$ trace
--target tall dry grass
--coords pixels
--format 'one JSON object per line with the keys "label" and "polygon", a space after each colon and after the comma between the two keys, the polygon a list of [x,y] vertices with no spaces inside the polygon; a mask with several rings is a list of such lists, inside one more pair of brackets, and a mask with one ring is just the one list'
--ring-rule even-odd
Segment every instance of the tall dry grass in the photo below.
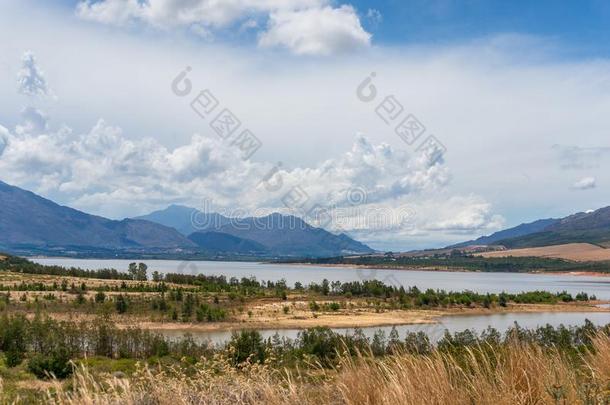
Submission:
{"label": "tall dry grass", "polygon": [[491,404],[495,405],[574,404],[597,405],[610,404],[610,337],[600,336],[594,339],[594,350],[575,359],[554,351],[535,346],[512,343],[499,348],[481,347],[466,349],[459,355],[436,352],[428,356],[401,354],[379,358],[342,356],[339,365],[332,371],[312,367],[304,371],[275,370],[268,365],[248,365],[240,370],[233,369],[221,356],[207,362],[190,374],[174,369],[159,371],[144,367],[131,378],[100,378],[83,369],[78,371],[69,385],[57,383],[44,400],[48,403],[61,405],[100,404],[232,404],[354,404],[414,404]]}

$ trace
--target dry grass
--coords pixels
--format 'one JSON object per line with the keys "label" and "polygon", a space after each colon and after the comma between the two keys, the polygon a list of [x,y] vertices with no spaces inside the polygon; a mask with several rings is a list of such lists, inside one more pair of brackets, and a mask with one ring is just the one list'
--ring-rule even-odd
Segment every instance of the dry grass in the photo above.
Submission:
{"label": "dry grass", "polygon": [[218,357],[200,366],[194,374],[187,375],[178,370],[154,371],[144,367],[131,379],[93,376],[86,370],[79,371],[71,383],[71,390],[57,381],[53,390],[47,391],[45,402],[58,405],[95,404],[170,404],[174,405],[191,404],[344,404],[348,405],[397,404],[417,405],[424,404],[490,405],[577,404],[595,405],[608,404],[610,400],[610,339],[606,336],[595,339],[595,353],[584,355],[578,365],[556,352],[516,343],[492,351],[489,347],[475,348],[458,357],[437,352],[430,356],[403,354],[377,359],[364,356],[355,358],[343,357],[336,370],[311,369],[305,372],[276,371],[267,365],[249,365],[241,370],[232,369],[225,359]]}
{"label": "dry grass", "polygon": [[557,245],[532,248],[514,249],[481,253],[479,255],[487,258],[494,257],[531,257],[558,258],[573,261],[606,261],[610,260],[610,249],[605,249],[599,246],[586,243],[573,243],[569,244]]}

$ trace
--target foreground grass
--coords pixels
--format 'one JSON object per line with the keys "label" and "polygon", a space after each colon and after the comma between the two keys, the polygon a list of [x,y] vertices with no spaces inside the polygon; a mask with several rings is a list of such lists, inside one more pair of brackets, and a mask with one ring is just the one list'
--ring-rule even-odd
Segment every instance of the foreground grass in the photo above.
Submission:
{"label": "foreground grass", "polygon": [[[436,351],[426,355],[400,353],[383,357],[340,355],[338,364],[332,370],[314,366],[300,370],[279,370],[266,364],[243,363],[240,367],[232,367],[227,358],[217,356],[192,368],[173,367],[161,368],[140,367],[130,378],[118,378],[112,375],[101,376],[90,372],[87,367],[80,367],[72,379],[66,382],[52,381],[35,402],[53,404],[234,404],[414,404],[495,404],[578,404],[595,405],[608,404],[610,400],[610,340],[606,334],[593,339],[592,348],[574,358],[535,344],[524,344],[516,341],[497,347],[481,345],[451,353]],[[31,398],[16,399],[14,403],[30,403]]]}

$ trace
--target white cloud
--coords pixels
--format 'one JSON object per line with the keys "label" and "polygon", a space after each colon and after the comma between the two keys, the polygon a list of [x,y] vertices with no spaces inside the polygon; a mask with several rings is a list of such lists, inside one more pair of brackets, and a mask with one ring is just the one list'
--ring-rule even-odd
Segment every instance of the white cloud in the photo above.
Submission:
{"label": "white cloud", "polygon": [[337,8],[329,7],[292,11],[282,11],[271,14],[266,33],[262,33],[259,39],[259,45],[263,47],[284,47],[297,54],[325,55],[349,51],[370,46],[371,35],[362,28],[359,18],[352,6],[343,5]]}
{"label": "white cloud", "polygon": [[26,133],[40,133],[46,130],[48,126],[48,116],[42,111],[34,107],[28,106],[23,109],[21,113],[22,123],[17,126],[15,131],[17,134]]}
{"label": "white cloud", "polygon": [[32,52],[26,50],[22,57],[22,66],[18,73],[19,94],[35,97],[42,97],[50,95],[50,90],[47,84],[44,74],[40,69],[37,64],[36,58]]}
{"label": "white cloud", "polygon": [[[221,208],[237,207],[250,210],[265,208],[273,210],[284,208],[282,199],[289,190],[297,186],[307,191],[311,202],[317,201],[326,206],[346,205],[346,193],[355,188],[365,190],[365,204],[383,203],[426,190],[443,187],[449,180],[447,169],[439,162],[431,162],[422,155],[410,155],[385,144],[373,145],[364,137],[358,137],[350,151],[334,159],[327,160],[316,166],[279,170],[274,178],[265,183],[260,183],[271,168],[270,163],[243,161],[238,150],[217,138],[194,135],[188,144],[169,150],[150,137],[135,141],[126,139],[120,128],[110,126],[104,120],[100,120],[87,134],[75,135],[66,126],[55,132],[46,131],[40,134],[41,128],[21,124],[13,135],[4,128],[2,134],[4,152],[0,164],[4,179],[20,184],[26,184],[38,191],[56,190],[66,194],[75,205],[84,209],[95,209],[107,215],[133,211],[134,203],[155,205],[180,201],[197,202],[204,198],[212,200]],[[279,190],[266,185],[277,183],[280,177],[282,186]]]}
{"label": "white cloud", "polygon": [[292,10],[319,6],[327,2],[324,0],[190,0],[186,1],[180,0],[109,0],[93,1],[88,0],[79,2],[76,9],[77,15],[82,18],[107,24],[123,25],[132,21],[140,21],[159,28],[168,28],[182,26],[187,26],[194,23],[200,23],[207,26],[218,27],[223,27],[247,17],[261,13],[267,13],[279,10]]}
{"label": "white cloud", "polygon": [[459,196],[452,196],[441,204],[436,205],[436,209],[441,208],[436,212],[436,216],[425,216],[425,223],[422,228],[432,231],[444,231],[469,234],[475,231],[495,230],[504,225],[504,221],[502,217],[493,213],[491,204],[480,197],[476,196],[461,197]]}
{"label": "white cloud", "polygon": [[582,190],[587,190],[596,188],[596,179],[593,177],[585,177],[575,182],[572,187],[575,189]]}
{"label": "white cloud", "polygon": [[371,8],[367,10],[366,17],[367,19],[370,23],[374,27],[378,25],[383,21],[383,17],[380,11],[379,10]]}
{"label": "white cloud", "polygon": [[10,134],[8,130],[9,129],[7,129],[1,125],[0,126],[0,157],[1,157],[7,145],[9,136]]}
{"label": "white cloud", "polygon": [[260,33],[259,45],[266,47],[284,47],[298,54],[329,54],[369,46],[371,35],[362,28],[359,17],[352,6],[344,5],[336,8],[330,5],[330,0],[193,0],[189,1],[167,0],[105,0],[94,2],[87,0],[77,4],[76,13],[82,19],[120,26],[135,22],[141,22],[160,29],[167,29],[179,27],[190,27],[191,31],[207,40],[213,37],[213,30],[225,28],[241,21],[240,30],[258,28],[257,17],[268,19],[267,31]]}
{"label": "white cloud", "polygon": [[610,155],[610,147],[587,147],[575,146],[553,145],[553,149],[558,155],[560,163],[561,169],[587,169],[598,168],[602,160]]}

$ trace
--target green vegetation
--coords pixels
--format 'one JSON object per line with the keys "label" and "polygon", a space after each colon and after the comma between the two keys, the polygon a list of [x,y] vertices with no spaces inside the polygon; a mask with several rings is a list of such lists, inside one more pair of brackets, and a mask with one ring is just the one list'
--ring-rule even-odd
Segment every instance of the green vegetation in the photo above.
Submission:
{"label": "green vegetation", "polygon": [[562,272],[577,271],[610,272],[610,263],[601,261],[595,262],[572,262],[560,259],[535,257],[499,257],[487,258],[470,255],[463,255],[457,251],[451,254],[441,254],[417,257],[409,256],[394,257],[393,255],[379,256],[339,257],[315,259],[308,259],[289,261],[284,263],[340,264],[381,267],[381,268],[438,269],[452,269],[487,272],[520,272],[543,271]]}
{"label": "green vegetation", "polygon": [[[327,328],[318,327],[301,331],[297,339],[280,339],[277,335],[265,341],[257,331],[249,330],[236,331],[225,345],[214,348],[206,342],[197,342],[188,335],[179,340],[170,340],[159,334],[137,328],[119,329],[106,318],[101,318],[91,322],[58,321],[38,316],[30,320],[22,316],[4,316],[0,320],[0,352],[4,355],[6,367],[13,368],[26,361],[28,371],[40,378],[47,378],[52,374],[59,378],[64,378],[73,372],[72,363],[84,358],[109,359],[124,359],[147,360],[166,358],[175,361],[185,358],[190,362],[196,362],[203,358],[210,358],[216,353],[224,353],[236,368],[246,361],[264,363],[270,360],[278,367],[292,367],[305,360],[309,361],[313,359],[326,367],[332,367],[335,363],[339,353],[346,352],[355,355],[371,350],[374,355],[381,356],[401,352],[415,353],[422,355],[430,354],[434,349],[434,344],[424,332],[409,332],[402,340],[394,328],[387,338],[381,330],[369,339],[359,328],[352,334],[340,335]],[[515,339],[523,343],[532,343],[544,348],[559,350],[568,355],[575,355],[591,348],[592,338],[599,333],[610,334],[610,325],[600,328],[588,321],[582,326],[569,328],[562,326],[556,328],[549,325],[532,330],[524,329],[516,325],[503,334],[491,327],[479,334],[469,330],[453,333],[446,332],[436,345],[440,351],[450,353],[466,353],[467,348],[482,345],[495,348]]]}

